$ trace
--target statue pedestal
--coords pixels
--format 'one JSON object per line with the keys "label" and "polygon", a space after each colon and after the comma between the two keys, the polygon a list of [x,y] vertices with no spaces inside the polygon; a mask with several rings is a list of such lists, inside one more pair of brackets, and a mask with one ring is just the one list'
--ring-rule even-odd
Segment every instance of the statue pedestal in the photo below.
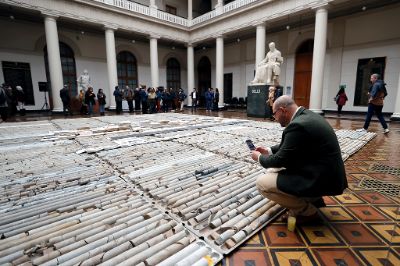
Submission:
{"label": "statue pedestal", "polygon": [[247,98],[247,116],[252,117],[258,117],[269,118],[270,116],[270,110],[269,106],[266,102],[268,98],[269,90],[270,85],[261,84],[259,85],[248,85]]}

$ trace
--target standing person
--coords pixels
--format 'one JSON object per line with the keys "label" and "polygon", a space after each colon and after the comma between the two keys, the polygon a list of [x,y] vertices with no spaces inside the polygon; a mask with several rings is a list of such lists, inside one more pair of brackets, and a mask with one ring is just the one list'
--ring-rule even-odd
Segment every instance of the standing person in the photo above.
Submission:
{"label": "standing person", "polygon": [[16,86],[16,92],[17,108],[21,116],[24,116],[25,114],[25,110],[24,106],[25,102],[25,94],[22,87],[20,86]]}
{"label": "standing person", "polygon": [[182,88],[179,89],[178,98],[178,102],[180,107],[180,111],[183,111],[184,104],[184,100],[185,100],[187,96],[184,92]]}
{"label": "standing person", "polygon": [[369,94],[368,105],[368,109],[365,121],[363,128],[358,131],[367,131],[368,128],[373,115],[375,113],[379,120],[383,128],[385,134],[389,132],[388,126],[382,114],[382,111],[384,103],[384,99],[387,95],[385,84],[380,78],[380,75],[375,73],[371,75],[370,80],[372,84],[369,89],[368,96]]}
{"label": "standing person", "polygon": [[79,93],[79,100],[81,104],[80,113],[81,115],[86,114],[87,114],[87,106],[85,100],[85,93],[83,89],[81,89]]}
{"label": "standing person", "polygon": [[2,121],[6,121],[8,116],[8,108],[7,97],[8,97],[4,87],[5,87],[5,85],[4,83],[1,87],[0,85],[0,114]]}
{"label": "standing person", "polygon": [[140,88],[137,87],[134,92],[135,107],[135,111],[139,111],[141,108],[141,103],[140,92]]}
{"label": "standing person", "polygon": [[99,105],[99,111],[101,116],[104,116],[105,112],[106,96],[103,92],[103,89],[99,88],[97,95],[97,97]]}
{"label": "standing person", "polygon": [[[68,114],[69,113],[72,117],[72,111],[70,105],[70,97],[69,93],[68,86],[67,87],[66,83],[60,91],[60,97],[62,101],[63,105],[63,112],[66,117]],[[67,111],[68,109],[68,113]]]}
{"label": "standing person", "polygon": [[132,113],[133,111],[133,104],[134,96],[135,92],[134,92],[133,88],[131,88],[128,86],[126,86],[125,93],[125,98],[127,101],[129,109],[129,113]]}
{"label": "standing person", "polygon": [[196,88],[195,87],[191,93],[192,103],[192,113],[194,109],[195,112],[197,108],[197,103],[198,97]]}
{"label": "standing person", "polygon": [[123,94],[121,90],[120,90],[118,86],[115,86],[115,90],[114,90],[113,94],[115,98],[116,104],[116,114],[120,114],[122,111],[122,104]]}
{"label": "standing person", "polygon": [[216,88],[213,101],[213,110],[218,111],[219,109],[218,105],[219,103],[219,94],[220,96],[218,88]]}
{"label": "standing person", "polygon": [[346,95],[344,86],[340,86],[340,88],[337,94],[334,99],[335,100],[338,107],[338,114],[339,118],[341,116],[341,112],[343,107],[346,103],[347,99],[348,101],[347,95]]}
{"label": "standing person", "polygon": [[[325,206],[322,196],[342,194],[347,185],[345,170],[338,141],[334,131],[322,116],[297,105],[289,96],[284,95],[276,99],[273,105],[273,113],[276,119],[284,129],[281,139],[281,143],[270,148],[258,147],[251,153],[251,158],[267,169],[266,174],[256,179],[256,186],[260,193],[265,197],[288,209],[288,215],[297,217],[297,223],[304,223],[318,220],[317,208]],[[283,218],[287,218],[286,214]]]}
{"label": "standing person", "polygon": [[214,97],[213,88],[209,88],[207,92],[205,94],[206,107],[206,111],[211,111],[213,99]]}
{"label": "standing person", "polygon": [[147,114],[148,112],[148,108],[147,101],[148,95],[146,91],[146,87],[144,86],[145,87],[141,87],[140,92],[140,96],[142,108],[142,114]]}
{"label": "standing person", "polygon": [[267,103],[269,107],[270,111],[270,120],[274,120],[273,113],[272,115],[273,106],[274,100],[275,102],[276,87],[272,86],[270,86],[269,89],[269,91]]}
{"label": "standing person", "polygon": [[158,112],[156,110],[156,100],[157,96],[154,87],[150,88],[149,89],[148,98],[148,102],[149,110],[150,114]]}
{"label": "standing person", "polygon": [[89,87],[87,91],[86,90],[85,99],[86,103],[88,107],[88,113],[90,116],[93,112],[93,108],[96,102],[95,101],[95,95],[92,87]]}

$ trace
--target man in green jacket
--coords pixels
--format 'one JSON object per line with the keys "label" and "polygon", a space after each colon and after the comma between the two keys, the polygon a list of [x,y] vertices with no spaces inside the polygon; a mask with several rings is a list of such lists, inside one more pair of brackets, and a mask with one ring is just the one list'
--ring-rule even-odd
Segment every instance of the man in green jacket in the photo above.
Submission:
{"label": "man in green jacket", "polygon": [[288,209],[288,215],[297,217],[298,223],[311,221],[318,218],[317,208],[325,206],[322,196],[342,194],[347,185],[345,170],[338,141],[333,129],[322,116],[297,105],[289,96],[284,95],[278,98],[273,105],[273,115],[284,129],[281,144],[268,148],[259,147],[251,153],[252,159],[259,162],[263,167],[268,169],[267,174],[257,179],[256,186],[262,195]]}

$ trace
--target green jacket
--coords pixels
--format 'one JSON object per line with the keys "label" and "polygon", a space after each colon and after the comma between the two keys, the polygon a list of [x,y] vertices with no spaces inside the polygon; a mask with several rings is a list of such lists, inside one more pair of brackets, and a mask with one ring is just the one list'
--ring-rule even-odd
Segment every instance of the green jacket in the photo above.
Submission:
{"label": "green jacket", "polygon": [[279,172],[277,180],[277,186],[279,190],[289,194],[301,197],[316,197],[328,195],[340,195],[347,186],[347,182],[344,165],[338,141],[333,129],[320,115],[301,107],[296,113],[293,119],[283,131],[281,144],[271,147],[273,154],[269,156],[260,156],[260,164],[266,168],[277,168],[284,167],[287,169]]}

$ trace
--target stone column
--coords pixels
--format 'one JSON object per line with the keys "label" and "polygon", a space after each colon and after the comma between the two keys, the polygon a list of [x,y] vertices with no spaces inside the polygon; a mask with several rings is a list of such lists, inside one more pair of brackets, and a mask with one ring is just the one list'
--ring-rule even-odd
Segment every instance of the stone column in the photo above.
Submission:
{"label": "stone column", "polygon": [[44,23],[45,21],[45,30],[48,59],[49,71],[50,77],[51,91],[53,107],[52,112],[63,112],[63,107],[61,99],[59,95],[59,91],[63,88],[63,78],[61,62],[58,36],[57,25],[56,20],[57,16],[47,14],[43,14],[45,15]]}
{"label": "stone column", "polygon": [[193,13],[192,0],[188,0],[188,15],[187,19],[190,20],[194,19],[193,18]]}
{"label": "stone column", "polygon": [[256,53],[255,68],[257,68],[257,65],[264,59],[265,55],[265,46],[266,34],[265,30],[266,30],[265,24],[260,24],[256,26]]}
{"label": "stone column", "polygon": [[390,119],[393,121],[400,121],[400,73],[399,75],[399,79],[397,87],[397,93],[395,103],[394,109],[394,113],[392,115]]}
{"label": "stone column", "polygon": [[326,49],[327,27],[328,12],[325,5],[324,7],[319,7],[316,11],[315,28],[314,43],[313,54],[312,77],[311,83],[310,102],[310,110],[322,114],[322,101],[323,83],[323,79],[325,60]]}
{"label": "stone column", "polygon": [[159,86],[159,75],[158,60],[158,56],[157,39],[159,39],[159,36],[151,35],[150,38],[150,57],[151,71],[151,75],[152,87],[156,88],[157,87]]}
{"label": "stone column", "polygon": [[216,39],[216,86],[219,90],[219,101],[218,106],[223,107],[224,105],[224,90],[223,92],[224,86],[224,43],[223,36],[217,36]]}
{"label": "stone column", "polygon": [[194,49],[192,44],[188,42],[187,47],[187,84],[188,106],[192,106],[192,99],[190,96],[191,91],[192,93],[194,86],[195,88],[194,81]]}
{"label": "stone column", "polygon": [[112,26],[106,25],[105,28],[106,53],[107,62],[108,80],[108,86],[110,94],[109,105],[109,109],[114,110],[116,109],[116,105],[115,98],[113,94],[115,87],[116,86],[118,86],[117,65],[116,57],[115,44],[114,31],[118,28]]}

